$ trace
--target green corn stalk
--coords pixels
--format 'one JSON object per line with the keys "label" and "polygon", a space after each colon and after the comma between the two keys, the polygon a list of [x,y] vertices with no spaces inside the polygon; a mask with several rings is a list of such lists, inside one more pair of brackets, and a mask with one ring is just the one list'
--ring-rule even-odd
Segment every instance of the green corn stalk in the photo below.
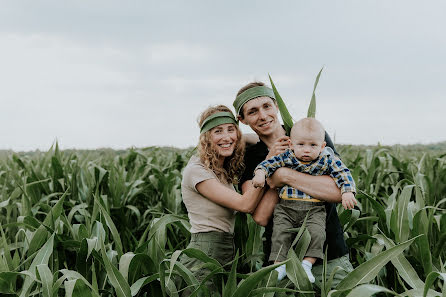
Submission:
{"label": "green corn stalk", "polygon": [[315,81],[312,95],[310,103],[307,114],[307,117],[311,118],[315,118],[316,112],[316,98],[315,93],[319,80],[321,74],[323,69],[323,67],[322,67],[317,76]]}
{"label": "green corn stalk", "polygon": [[[192,271],[183,266],[178,258],[183,253],[199,258],[212,271],[207,280],[226,283],[226,294],[269,296],[273,295],[312,294],[312,290],[299,289],[292,281],[276,283],[274,271],[266,272],[259,267],[262,254],[262,229],[243,214],[237,214],[238,219],[243,218],[236,227],[236,248],[241,252],[228,271],[202,253],[186,249],[190,237],[188,220],[179,192],[181,188],[181,173],[189,157],[186,150],[167,148],[151,148],[122,151],[62,151],[55,145],[49,152],[20,153],[0,152],[0,294],[56,296],[98,296],[105,292],[114,292],[116,287],[125,286],[123,294],[156,296],[162,289],[166,296],[178,296],[185,287],[190,287],[196,296],[206,296],[207,289],[204,282],[198,282]],[[356,272],[346,277],[343,285],[329,292],[334,274],[324,273],[325,285],[321,296],[346,296],[379,294],[411,296],[438,296],[443,294],[446,232],[445,196],[446,158],[445,149],[438,145],[436,151],[426,146],[394,147],[341,147],[340,151],[347,166],[353,171],[359,192],[357,196],[359,211],[345,211],[337,207],[351,253],[351,260]],[[298,263],[308,244],[307,232],[301,227],[297,236],[295,254],[290,254],[289,267],[290,275],[298,277]],[[410,237],[415,241],[403,250],[400,243]],[[366,277],[368,284],[361,284],[360,277]],[[387,257],[392,248],[396,255]],[[182,279],[182,285],[174,282],[178,278]],[[224,287],[218,286],[221,295]],[[389,292],[382,288],[393,288]]]}
{"label": "green corn stalk", "polygon": [[285,130],[287,135],[289,135],[294,122],[283,100],[277,90],[270,75],[268,75],[270,80],[271,85],[276,98],[276,101],[278,105],[279,111],[281,115],[284,124]]}

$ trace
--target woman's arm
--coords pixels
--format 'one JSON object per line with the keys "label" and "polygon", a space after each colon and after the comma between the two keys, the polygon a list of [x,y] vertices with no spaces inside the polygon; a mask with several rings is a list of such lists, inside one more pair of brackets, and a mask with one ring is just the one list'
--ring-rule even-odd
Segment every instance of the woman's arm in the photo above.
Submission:
{"label": "woman's arm", "polygon": [[[277,203],[279,198],[276,190],[272,189],[268,189],[264,194],[261,199],[253,213],[252,216],[254,220],[258,225],[265,226],[267,225],[273,213],[275,206]],[[251,189],[253,186],[250,180],[243,183],[242,188],[243,193],[248,192],[250,187]]]}
{"label": "woman's arm", "polygon": [[272,188],[281,187],[286,184],[308,194],[313,197],[328,202],[333,202],[338,203],[342,201],[341,192],[332,178],[326,175],[320,176],[314,176],[291,169],[282,167],[277,170],[271,177],[267,179],[268,185]]}
{"label": "woman's arm", "polygon": [[210,200],[222,206],[246,213],[252,213],[256,208],[262,196],[263,192],[263,188],[257,188],[251,187],[248,191],[241,195],[235,191],[228,188],[222,184],[216,179],[208,179],[197,184],[196,187],[197,191],[202,195],[206,197]]}

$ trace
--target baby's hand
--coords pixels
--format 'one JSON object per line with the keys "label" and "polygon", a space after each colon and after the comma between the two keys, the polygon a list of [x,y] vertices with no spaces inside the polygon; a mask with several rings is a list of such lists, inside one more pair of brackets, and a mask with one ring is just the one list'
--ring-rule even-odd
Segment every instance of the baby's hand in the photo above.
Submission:
{"label": "baby's hand", "polygon": [[265,183],[265,173],[262,171],[264,170],[256,170],[255,175],[252,180],[253,186],[256,188],[260,188],[264,187]]}
{"label": "baby's hand", "polygon": [[357,206],[357,201],[355,198],[354,194],[351,192],[346,192],[342,194],[342,204],[345,209],[353,209],[356,204]]}

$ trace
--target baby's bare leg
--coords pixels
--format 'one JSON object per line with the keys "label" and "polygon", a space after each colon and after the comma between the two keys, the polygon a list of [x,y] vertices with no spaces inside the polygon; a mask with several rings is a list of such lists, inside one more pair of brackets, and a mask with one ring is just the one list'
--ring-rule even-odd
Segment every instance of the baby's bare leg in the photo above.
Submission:
{"label": "baby's bare leg", "polygon": [[316,261],[317,259],[313,257],[304,257],[303,260],[305,260],[309,262],[313,265]]}

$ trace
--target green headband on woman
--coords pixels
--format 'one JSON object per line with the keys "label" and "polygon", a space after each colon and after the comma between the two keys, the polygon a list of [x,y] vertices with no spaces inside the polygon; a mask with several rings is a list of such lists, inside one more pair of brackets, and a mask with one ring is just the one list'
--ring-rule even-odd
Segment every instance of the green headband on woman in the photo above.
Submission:
{"label": "green headband on woman", "polygon": [[201,126],[200,130],[200,134],[204,133],[217,126],[223,124],[227,124],[231,123],[237,125],[239,125],[238,124],[234,116],[231,112],[219,112],[211,115],[204,120],[202,125]]}
{"label": "green headband on woman", "polygon": [[275,100],[275,96],[273,91],[271,88],[264,86],[257,86],[248,89],[244,91],[244,92],[237,96],[233,104],[234,107],[237,115],[240,114],[240,111],[243,105],[250,100],[259,97],[269,97]]}

